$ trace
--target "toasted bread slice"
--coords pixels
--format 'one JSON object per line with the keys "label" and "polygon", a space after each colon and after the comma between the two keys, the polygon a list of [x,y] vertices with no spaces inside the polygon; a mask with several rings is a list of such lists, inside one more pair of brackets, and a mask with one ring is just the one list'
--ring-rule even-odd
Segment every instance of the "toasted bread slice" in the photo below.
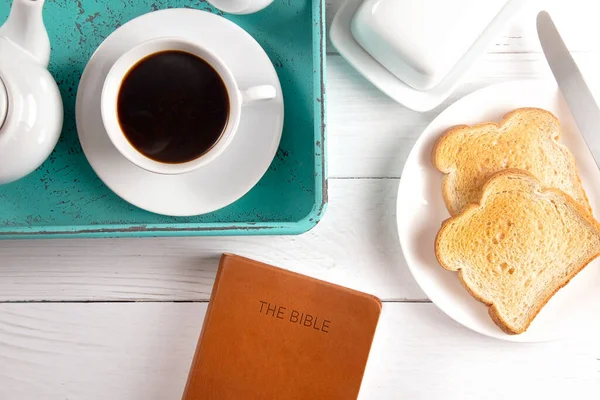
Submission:
{"label": "toasted bread slice", "polygon": [[446,174],[443,181],[443,196],[447,207],[451,215],[457,215],[469,204],[475,203],[479,199],[481,188],[495,172],[510,168],[516,168],[528,171],[540,180],[542,187],[560,189],[578,202],[591,214],[591,209],[579,177],[575,160],[568,148],[558,143],[561,131],[558,119],[551,113],[545,110],[534,108],[521,108],[506,114],[500,124],[492,123],[485,123],[473,126],[462,125],[451,128],[439,139],[433,151],[433,162],[437,169]]}
{"label": "toasted bread slice", "polygon": [[494,322],[507,333],[516,334],[524,332],[541,309],[557,291],[568,283],[575,275],[600,254],[600,225],[582,206],[567,195],[556,189],[543,189],[537,179],[526,171],[512,169],[498,172],[483,187],[479,205],[469,205],[463,213],[444,222],[436,238],[435,247],[436,256],[441,265],[448,270],[457,271],[462,283],[475,298],[489,306],[489,313]]}

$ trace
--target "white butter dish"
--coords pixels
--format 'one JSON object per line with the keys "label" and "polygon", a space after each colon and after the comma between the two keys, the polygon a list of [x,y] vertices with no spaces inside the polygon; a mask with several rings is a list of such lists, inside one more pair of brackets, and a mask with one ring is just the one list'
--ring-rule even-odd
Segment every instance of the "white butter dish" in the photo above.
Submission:
{"label": "white butter dish", "polygon": [[377,87],[393,99],[409,108],[418,111],[427,111],[436,107],[450,95],[461,78],[477,57],[483,53],[489,44],[511,17],[519,10],[526,0],[347,0],[337,12],[330,29],[330,38],[339,53],[358,71]]}
{"label": "white butter dish", "polygon": [[360,6],[353,18],[351,28],[354,38],[367,52],[401,80],[419,90],[427,90],[438,84],[445,77],[499,13],[509,0],[365,0]]}

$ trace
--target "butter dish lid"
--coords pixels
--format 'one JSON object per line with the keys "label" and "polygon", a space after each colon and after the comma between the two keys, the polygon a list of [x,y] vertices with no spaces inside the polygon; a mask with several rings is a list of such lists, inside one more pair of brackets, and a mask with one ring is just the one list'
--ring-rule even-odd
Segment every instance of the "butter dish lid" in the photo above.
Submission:
{"label": "butter dish lid", "polygon": [[400,79],[416,89],[427,90],[440,82],[490,24],[506,4],[508,0],[376,0],[365,0],[356,13],[352,22],[352,32],[355,39],[368,53]]}

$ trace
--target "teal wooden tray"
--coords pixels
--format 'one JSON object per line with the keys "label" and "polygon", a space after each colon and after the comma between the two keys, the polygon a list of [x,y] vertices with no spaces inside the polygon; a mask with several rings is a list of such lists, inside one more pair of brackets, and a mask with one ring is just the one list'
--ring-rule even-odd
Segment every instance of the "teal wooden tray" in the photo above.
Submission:
{"label": "teal wooden tray", "polygon": [[[48,160],[36,171],[22,180],[0,187],[0,238],[116,237],[275,234],[299,234],[312,228],[322,216],[327,202],[324,64],[325,31],[324,0],[277,0],[266,9],[256,14],[241,16],[222,14],[202,0],[57,0],[45,2],[44,17],[52,45],[50,68],[61,90],[65,111],[63,132],[57,147]],[[267,173],[251,191],[232,205],[209,214],[186,218],[162,216],[141,210],[119,198],[100,181],[86,160],[77,137],[75,118],[75,95],[82,71],[93,52],[108,35],[122,24],[154,9],[189,7],[217,13],[245,28],[264,48],[275,66],[281,82],[285,104],[285,120],[282,140],[277,154]],[[4,21],[8,15],[11,0],[0,0],[0,20]]]}

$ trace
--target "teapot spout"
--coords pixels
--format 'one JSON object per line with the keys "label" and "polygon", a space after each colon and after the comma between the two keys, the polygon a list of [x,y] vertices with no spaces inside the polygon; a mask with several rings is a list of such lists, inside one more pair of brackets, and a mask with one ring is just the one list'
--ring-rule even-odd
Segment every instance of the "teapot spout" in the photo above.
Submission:
{"label": "teapot spout", "polygon": [[0,37],[5,37],[22,49],[34,57],[42,66],[47,67],[50,56],[50,44],[48,36],[43,20],[42,11],[45,0],[14,0],[12,6],[9,16],[5,23],[0,28]]}

